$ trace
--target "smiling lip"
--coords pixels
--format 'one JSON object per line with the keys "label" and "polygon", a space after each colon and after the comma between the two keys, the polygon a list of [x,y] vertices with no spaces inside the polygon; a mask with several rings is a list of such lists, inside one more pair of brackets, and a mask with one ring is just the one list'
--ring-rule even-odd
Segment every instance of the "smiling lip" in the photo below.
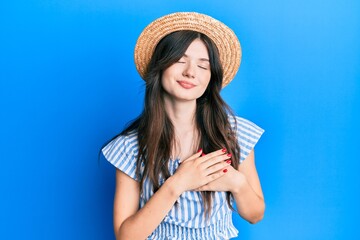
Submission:
{"label": "smiling lip", "polygon": [[189,82],[185,81],[176,81],[180,84],[179,85],[186,89],[190,89],[196,86],[196,85],[193,84]]}

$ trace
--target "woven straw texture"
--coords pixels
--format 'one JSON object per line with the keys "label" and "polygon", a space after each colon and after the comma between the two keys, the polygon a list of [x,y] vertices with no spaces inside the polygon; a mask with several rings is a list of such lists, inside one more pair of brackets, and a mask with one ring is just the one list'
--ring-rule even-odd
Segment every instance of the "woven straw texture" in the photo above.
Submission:
{"label": "woven straw texture", "polygon": [[214,41],[219,51],[221,64],[224,72],[223,83],[223,87],[229,84],[235,76],[240,65],[242,53],[240,43],[233,31],[221,22],[207,15],[193,12],[179,12],[164,16],[152,22],[143,30],[136,43],[134,57],[137,70],[142,78],[144,77],[146,69],[154,50],[159,41],[165,36],[173,32],[181,30],[193,30],[204,34]]}

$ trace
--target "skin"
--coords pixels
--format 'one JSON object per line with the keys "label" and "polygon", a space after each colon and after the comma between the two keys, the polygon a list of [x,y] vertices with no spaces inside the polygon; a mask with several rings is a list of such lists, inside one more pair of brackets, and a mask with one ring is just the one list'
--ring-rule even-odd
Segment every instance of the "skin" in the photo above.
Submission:
{"label": "skin", "polygon": [[138,209],[140,198],[140,184],[119,170],[116,173],[116,187],[114,203],[114,230],[117,239],[144,239],[153,232],[173,206],[176,201],[183,192],[191,190],[196,191],[230,191],[234,197],[240,215],[249,222],[255,223],[262,219],[265,207],[263,195],[255,165],[253,150],[237,170],[226,162],[231,158],[221,149],[203,156],[201,151],[194,154],[193,141],[196,136],[194,120],[194,116],[196,105],[196,99],[202,95],[210,80],[211,75],[207,49],[200,39],[195,39],[185,53],[184,57],[163,72],[162,83],[165,92],[164,97],[165,109],[174,126],[178,141],[180,151],[173,151],[182,161],[174,175],[169,178],[141,209]]}

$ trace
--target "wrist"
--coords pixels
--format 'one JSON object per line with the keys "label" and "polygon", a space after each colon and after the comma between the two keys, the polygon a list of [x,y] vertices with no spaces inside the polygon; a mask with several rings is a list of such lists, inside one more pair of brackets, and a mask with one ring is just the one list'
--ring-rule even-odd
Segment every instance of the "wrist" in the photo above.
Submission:
{"label": "wrist", "polygon": [[241,173],[237,171],[236,170],[236,175],[234,177],[233,186],[232,184],[230,192],[234,195],[240,193],[246,185],[247,181],[245,176]]}
{"label": "wrist", "polygon": [[174,176],[170,176],[165,182],[164,184],[170,192],[170,194],[177,198],[183,193],[183,189],[182,191],[181,187],[177,182]]}

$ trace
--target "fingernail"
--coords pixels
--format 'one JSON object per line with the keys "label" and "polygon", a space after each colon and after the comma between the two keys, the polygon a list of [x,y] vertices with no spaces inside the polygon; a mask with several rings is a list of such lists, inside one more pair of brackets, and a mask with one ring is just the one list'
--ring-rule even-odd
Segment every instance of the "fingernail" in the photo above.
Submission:
{"label": "fingernail", "polygon": [[227,169],[224,169],[223,172],[226,173],[227,171]]}
{"label": "fingernail", "polygon": [[227,160],[226,163],[230,164],[231,162],[231,160]]}
{"label": "fingernail", "polygon": [[230,153],[228,153],[227,156],[230,157],[233,155]]}
{"label": "fingernail", "polygon": [[202,153],[201,156],[205,156],[207,154]]}
{"label": "fingernail", "polygon": [[223,148],[222,151],[223,152],[225,153],[227,151],[226,148]]}
{"label": "fingernail", "polygon": [[202,148],[201,148],[196,152],[198,153],[202,151]]}

